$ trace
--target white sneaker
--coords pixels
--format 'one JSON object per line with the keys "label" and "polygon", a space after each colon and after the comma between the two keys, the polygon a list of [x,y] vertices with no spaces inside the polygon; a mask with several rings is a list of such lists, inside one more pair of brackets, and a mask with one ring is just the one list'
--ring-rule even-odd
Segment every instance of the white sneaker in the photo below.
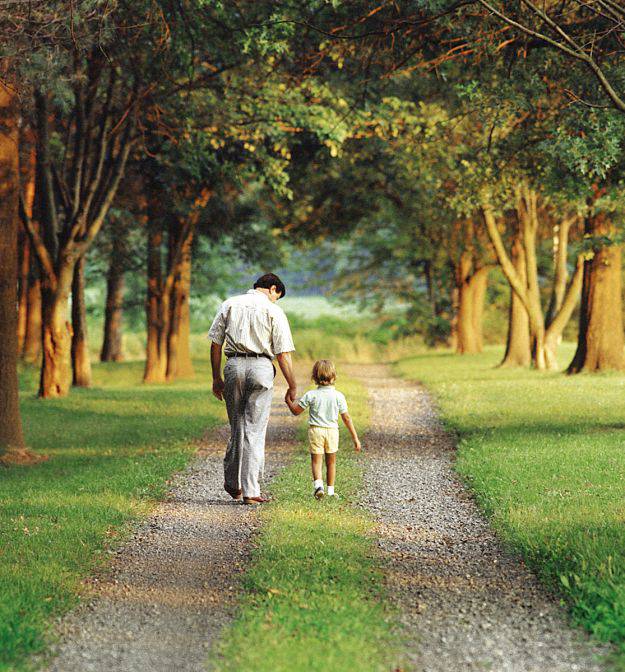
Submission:
{"label": "white sneaker", "polygon": [[314,497],[318,500],[322,499],[324,497],[325,493],[324,488],[320,486],[321,487],[316,488],[314,493]]}

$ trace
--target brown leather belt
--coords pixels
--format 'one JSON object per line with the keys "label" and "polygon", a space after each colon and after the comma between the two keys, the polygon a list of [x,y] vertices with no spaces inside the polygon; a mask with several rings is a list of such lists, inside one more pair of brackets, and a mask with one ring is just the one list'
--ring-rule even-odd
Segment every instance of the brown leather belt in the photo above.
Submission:
{"label": "brown leather belt", "polygon": [[251,357],[256,358],[263,357],[269,359],[271,362],[272,358],[268,354],[264,353],[241,353],[236,352],[232,353],[225,353],[226,358],[237,357],[244,357],[246,358]]}

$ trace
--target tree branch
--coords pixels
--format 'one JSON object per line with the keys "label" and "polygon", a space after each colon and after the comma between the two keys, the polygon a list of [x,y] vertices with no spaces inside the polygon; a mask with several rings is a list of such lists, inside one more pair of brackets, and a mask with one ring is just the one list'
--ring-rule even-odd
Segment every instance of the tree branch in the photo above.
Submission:
{"label": "tree branch", "polygon": [[583,50],[558,24],[529,0],[521,0],[530,10],[566,41],[566,45],[544,33],[528,27],[503,13],[486,0],[475,0],[482,6],[505,23],[529,35],[547,43],[553,47],[577,60],[584,62],[592,71],[617,110],[625,114],[625,99],[616,91],[604,72],[592,55]]}

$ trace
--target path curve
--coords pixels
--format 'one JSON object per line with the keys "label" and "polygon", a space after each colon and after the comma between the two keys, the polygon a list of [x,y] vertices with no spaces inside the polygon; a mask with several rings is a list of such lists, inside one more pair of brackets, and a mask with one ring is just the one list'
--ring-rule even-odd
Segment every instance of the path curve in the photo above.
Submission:
{"label": "path curve", "polygon": [[[193,464],[175,478],[169,495],[136,530],[131,538],[120,548],[105,578],[89,580],[90,599],[63,619],[58,629],[60,640],[54,651],[55,656],[47,669],[51,672],[193,672],[206,669],[210,648],[235,611],[240,572],[244,571],[251,547],[250,541],[259,523],[257,510],[232,501],[223,490],[223,453],[229,431],[223,427],[208,433]],[[265,483],[286,463],[296,441],[296,427],[282,401],[284,390],[276,385],[267,439],[267,459]]]}
{"label": "path curve", "polygon": [[488,670],[498,672],[599,672],[604,669],[598,659],[605,650],[590,644],[585,634],[568,626],[565,614],[518,557],[505,552],[467,491],[453,471],[454,447],[451,437],[442,428],[428,393],[421,387],[392,377],[387,367],[376,365],[354,369],[352,374],[368,386],[373,418],[365,443],[366,487],[362,502],[379,522],[379,536],[390,596],[401,615],[410,665],[420,672],[468,672]]}

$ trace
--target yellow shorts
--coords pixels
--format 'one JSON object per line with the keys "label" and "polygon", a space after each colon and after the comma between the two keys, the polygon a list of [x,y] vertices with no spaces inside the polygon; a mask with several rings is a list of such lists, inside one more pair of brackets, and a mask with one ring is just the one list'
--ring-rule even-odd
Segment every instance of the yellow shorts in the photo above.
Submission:
{"label": "yellow shorts", "polygon": [[329,454],[338,452],[339,438],[339,432],[338,428],[330,428],[313,426],[309,426],[308,432],[308,436],[311,454]]}

